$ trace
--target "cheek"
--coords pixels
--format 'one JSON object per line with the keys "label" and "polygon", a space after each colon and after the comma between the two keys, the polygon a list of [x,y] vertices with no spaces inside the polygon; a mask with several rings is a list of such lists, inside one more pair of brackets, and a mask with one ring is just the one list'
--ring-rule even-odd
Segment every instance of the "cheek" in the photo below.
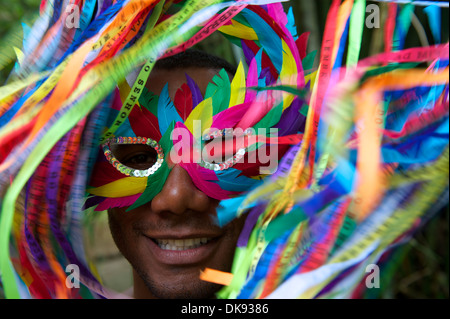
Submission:
{"label": "cheek", "polygon": [[226,227],[228,227],[227,236],[228,244],[232,246],[233,250],[234,249],[240,236],[242,231],[245,224],[246,219],[248,215],[247,213],[235,219]]}
{"label": "cheek", "polygon": [[233,262],[233,256],[234,258],[237,242],[238,240],[246,220],[247,214],[246,214],[234,220],[226,226],[227,228],[226,234],[222,241],[220,248],[220,252],[216,256],[215,260],[212,265],[207,265],[212,268],[230,273]]}
{"label": "cheek", "polygon": [[131,245],[132,242],[135,241],[135,235],[132,229],[132,221],[129,217],[130,214],[127,215],[126,209],[120,208],[122,209],[112,209],[108,211],[108,218],[110,231],[115,243],[120,251],[125,257],[130,255],[131,251],[135,245]]}

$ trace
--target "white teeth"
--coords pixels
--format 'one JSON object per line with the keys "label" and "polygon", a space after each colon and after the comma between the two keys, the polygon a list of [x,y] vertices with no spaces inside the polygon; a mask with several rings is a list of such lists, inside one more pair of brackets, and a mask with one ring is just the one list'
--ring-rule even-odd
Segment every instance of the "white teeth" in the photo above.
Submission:
{"label": "white teeth", "polygon": [[180,251],[183,250],[194,249],[209,242],[212,238],[196,238],[194,239],[175,240],[173,239],[155,239],[155,240],[160,248],[164,250],[176,250]]}

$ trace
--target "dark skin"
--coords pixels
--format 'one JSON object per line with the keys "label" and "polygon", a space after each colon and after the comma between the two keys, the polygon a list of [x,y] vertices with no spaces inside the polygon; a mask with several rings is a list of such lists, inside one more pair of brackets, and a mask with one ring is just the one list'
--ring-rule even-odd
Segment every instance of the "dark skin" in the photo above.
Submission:
{"label": "dark skin", "polygon": [[[230,272],[237,242],[245,221],[245,216],[237,219],[221,228],[216,224],[219,200],[208,197],[194,185],[188,173],[181,166],[175,165],[161,191],[149,203],[126,213],[128,207],[112,209],[108,212],[111,233],[118,248],[133,267],[134,297],[139,299],[172,298],[213,298],[215,293],[223,286],[199,280],[200,271],[209,268]],[[190,68],[182,70],[153,70],[146,85],[154,94],[159,94],[165,84],[169,82],[169,95],[173,98],[176,91],[186,80],[184,72],[195,80],[204,94],[208,83],[219,70]],[[209,239],[198,248],[185,247],[180,250],[159,247],[158,243],[165,241],[172,243],[191,243],[200,239]]]}

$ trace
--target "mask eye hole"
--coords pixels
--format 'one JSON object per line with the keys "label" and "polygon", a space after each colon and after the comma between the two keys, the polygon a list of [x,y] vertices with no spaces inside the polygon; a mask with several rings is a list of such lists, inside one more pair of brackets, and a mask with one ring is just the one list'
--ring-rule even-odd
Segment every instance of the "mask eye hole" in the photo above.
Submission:
{"label": "mask eye hole", "polygon": [[147,145],[131,144],[133,145],[114,144],[110,146],[112,152],[119,162],[125,165],[134,169],[141,170],[145,170],[150,168],[157,162],[157,158],[158,154],[153,148]]}
{"label": "mask eye hole", "polygon": [[223,130],[217,130],[210,134],[204,136],[203,138],[204,144],[201,166],[208,169],[218,171],[227,169],[233,166],[237,163],[242,160],[247,151],[246,145],[248,145],[248,139],[251,134],[251,131],[240,132],[242,133],[236,132],[231,129],[227,129]]}
{"label": "mask eye hole", "polygon": [[217,137],[212,139],[205,142],[204,152],[203,154],[206,161],[215,164],[223,163],[224,162],[235,154],[235,149],[237,142],[235,137],[225,137]]}
{"label": "mask eye hole", "polygon": [[109,140],[103,145],[103,150],[106,158],[115,168],[126,176],[137,177],[147,177],[155,173],[163,163],[164,155],[162,149],[156,141],[146,138],[117,137]]}

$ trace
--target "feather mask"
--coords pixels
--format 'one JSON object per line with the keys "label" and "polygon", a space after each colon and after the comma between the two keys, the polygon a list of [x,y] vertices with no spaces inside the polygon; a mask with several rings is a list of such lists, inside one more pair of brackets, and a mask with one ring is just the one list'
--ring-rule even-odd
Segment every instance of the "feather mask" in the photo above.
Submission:
{"label": "feather mask", "polygon": [[[387,253],[409,239],[412,233],[431,219],[439,207],[448,203],[449,129],[448,44],[441,44],[441,8],[449,3],[436,1],[424,10],[436,45],[404,49],[410,26],[420,26],[414,15],[425,1],[388,0],[384,32],[373,32],[384,37],[384,52],[360,61],[363,32],[366,28],[366,0],[330,0],[321,50],[308,52],[309,33],[298,34],[291,9],[285,14],[283,0],[84,0],[42,0],[39,16],[32,27],[23,26],[25,39],[13,34],[10,47],[0,51],[0,70],[11,63],[13,72],[0,90],[0,280],[0,295],[10,298],[112,298],[123,297],[106,289],[86,257],[83,244],[84,220],[99,215],[91,212],[121,207],[130,210],[147,205],[161,190],[176,164],[186,171],[194,185],[207,196],[220,200],[216,212],[220,227],[248,211],[237,246],[230,275],[205,269],[200,278],[224,286],[217,298],[361,298],[367,265],[389,260]],[[172,89],[170,80],[157,90],[149,80],[158,60],[184,52],[216,32],[243,50],[236,72],[220,69],[206,85],[183,68],[180,72],[181,81]],[[67,288],[66,265],[79,265],[82,289]],[[80,27],[68,27],[64,7],[69,2],[81,9]],[[316,55],[320,61],[315,69]]]}

